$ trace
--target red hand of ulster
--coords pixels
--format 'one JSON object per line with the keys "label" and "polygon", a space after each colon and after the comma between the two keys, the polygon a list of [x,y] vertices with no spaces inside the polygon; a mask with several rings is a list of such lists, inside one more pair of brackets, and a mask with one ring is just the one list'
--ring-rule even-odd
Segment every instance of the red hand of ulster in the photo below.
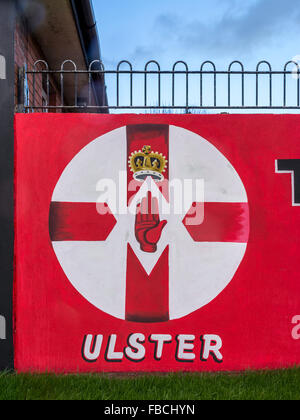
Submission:
{"label": "red hand of ulster", "polygon": [[142,199],[141,203],[137,205],[137,209],[135,227],[135,233],[137,241],[140,242],[141,250],[148,253],[155,253],[157,250],[157,245],[161,237],[162,232],[166,225],[168,221],[160,221],[158,202],[157,198],[153,198],[151,192],[148,192],[148,196]]}

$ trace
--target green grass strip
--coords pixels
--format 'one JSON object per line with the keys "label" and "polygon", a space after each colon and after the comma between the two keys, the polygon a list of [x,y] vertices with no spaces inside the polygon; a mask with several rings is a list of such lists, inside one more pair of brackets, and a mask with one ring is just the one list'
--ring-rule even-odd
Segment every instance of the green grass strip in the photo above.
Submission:
{"label": "green grass strip", "polygon": [[119,377],[104,375],[65,375],[57,376],[49,374],[40,375],[1,373],[0,378],[0,400],[155,400],[159,401],[178,400],[300,400],[300,368],[278,371],[250,372],[238,374],[176,374],[157,376],[149,375],[141,376]]}

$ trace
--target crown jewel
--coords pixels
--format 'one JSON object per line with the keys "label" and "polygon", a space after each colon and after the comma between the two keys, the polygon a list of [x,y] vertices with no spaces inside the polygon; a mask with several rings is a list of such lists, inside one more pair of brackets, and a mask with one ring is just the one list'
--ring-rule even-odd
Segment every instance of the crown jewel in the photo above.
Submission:
{"label": "crown jewel", "polygon": [[133,152],[130,157],[129,162],[129,167],[133,173],[134,179],[141,182],[145,180],[148,176],[152,177],[155,181],[159,182],[164,180],[164,176],[163,174],[166,170],[167,166],[167,162],[166,158],[161,154],[163,153],[153,152],[151,146],[144,146],[142,150]]}

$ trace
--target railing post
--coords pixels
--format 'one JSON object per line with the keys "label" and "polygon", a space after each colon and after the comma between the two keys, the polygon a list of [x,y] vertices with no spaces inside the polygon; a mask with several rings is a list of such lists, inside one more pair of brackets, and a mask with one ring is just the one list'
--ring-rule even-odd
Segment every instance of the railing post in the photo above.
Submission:
{"label": "railing post", "polygon": [[21,67],[18,72],[17,89],[17,104],[15,110],[18,113],[24,113],[26,104],[25,103],[25,76],[26,78],[25,71],[25,67]]}

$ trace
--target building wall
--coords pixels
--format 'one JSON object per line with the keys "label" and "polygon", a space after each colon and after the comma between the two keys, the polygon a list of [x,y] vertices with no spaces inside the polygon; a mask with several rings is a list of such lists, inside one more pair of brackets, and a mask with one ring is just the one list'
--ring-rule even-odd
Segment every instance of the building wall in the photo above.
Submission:
{"label": "building wall", "polygon": [[[20,72],[24,71],[26,67],[29,70],[33,70],[35,61],[42,60],[47,61],[37,42],[30,33],[25,22],[19,20],[16,25],[15,36],[15,102],[16,108],[23,103],[27,95],[29,99],[29,106],[42,106],[46,104],[47,97],[46,76],[43,81],[42,75],[36,75],[34,80],[34,75],[28,75],[26,82],[26,88],[27,94],[24,96],[24,90],[20,77]],[[49,105],[60,105],[60,94],[59,89],[53,78],[50,78],[50,90]],[[40,64],[37,68],[42,69],[44,65]]]}

